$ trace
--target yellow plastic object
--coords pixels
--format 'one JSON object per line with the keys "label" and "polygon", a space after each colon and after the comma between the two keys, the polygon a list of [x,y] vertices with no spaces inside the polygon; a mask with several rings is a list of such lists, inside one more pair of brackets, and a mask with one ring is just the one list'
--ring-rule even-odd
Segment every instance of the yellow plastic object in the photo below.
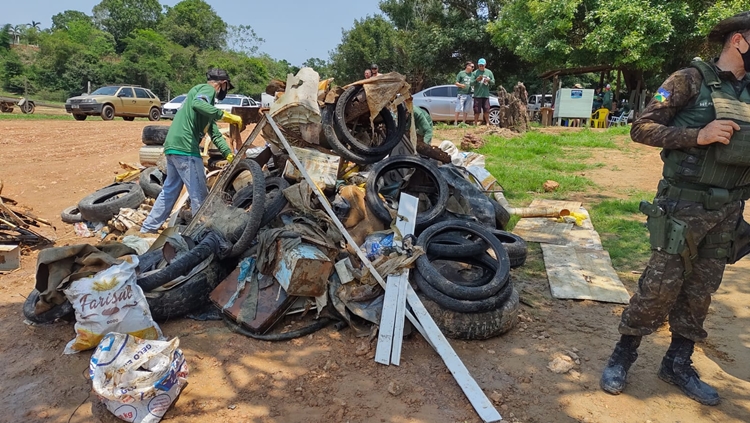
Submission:
{"label": "yellow plastic object", "polygon": [[575,225],[580,227],[587,218],[585,214],[571,211],[569,215],[559,217],[557,221],[563,223],[574,223]]}
{"label": "yellow plastic object", "polygon": [[132,180],[135,176],[139,175],[141,171],[139,170],[132,170],[122,173],[121,173],[115,176],[115,182],[121,182],[128,181]]}
{"label": "yellow plastic object", "polygon": [[607,118],[609,114],[609,110],[605,108],[600,108],[593,113],[591,117],[591,127],[596,128],[606,128],[607,122]]}

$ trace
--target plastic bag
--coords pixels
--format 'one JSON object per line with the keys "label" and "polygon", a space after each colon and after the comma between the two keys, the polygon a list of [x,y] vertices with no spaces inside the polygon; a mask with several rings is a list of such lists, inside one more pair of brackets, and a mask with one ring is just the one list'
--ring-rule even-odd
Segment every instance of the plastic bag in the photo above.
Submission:
{"label": "plastic bag", "polygon": [[139,263],[136,255],[123,257],[123,262],[98,273],[91,277],[74,281],[64,292],[75,310],[76,324],[75,323],[76,338],[68,343],[64,352],[70,354],[94,348],[107,333],[112,332],[127,333],[143,339],[158,339],[162,337],[162,333],[158,325],[153,321],[147,301],[142,290],[136,283],[136,269]]}
{"label": "plastic bag", "polygon": [[366,255],[369,260],[373,261],[381,256],[388,256],[390,253],[395,251],[394,239],[396,235],[392,232],[380,232],[368,235],[364,243],[360,248]]}
{"label": "plastic bag", "polygon": [[89,369],[89,375],[93,383],[93,390],[98,395],[109,411],[122,420],[135,423],[156,423],[160,421],[187,382],[188,368],[183,354],[179,348],[179,339],[175,338],[170,341],[157,341],[140,339],[126,334],[110,333],[104,337],[91,357]]}

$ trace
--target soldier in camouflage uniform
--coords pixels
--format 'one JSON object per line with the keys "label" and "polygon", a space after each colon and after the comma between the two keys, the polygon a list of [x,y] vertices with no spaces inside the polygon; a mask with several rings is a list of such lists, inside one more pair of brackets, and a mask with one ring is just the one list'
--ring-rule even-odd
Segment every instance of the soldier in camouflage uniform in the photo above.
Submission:
{"label": "soldier in camouflage uniform", "polygon": [[712,29],[708,40],[724,44],[718,60],[707,62],[694,61],[689,68],[675,72],[663,84],[630,131],[634,141],[663,149],[661,154],[664,165],[663,175],[653,204],[643,202],[640,209],[647,214],[652,248],[652,256],[639,281],[637,290],[622,315],[619,331],[622,335],[603,372],[600,385],[607,393],[618,394],[623,390],[628,370],[635,360],[642,337],[655,331],[668,316],[672,340],[658,373],[660,378],[679,387],[689,397],[703,404],[716,405],[721,401],[716,390],[701,380],[692,366],[691,357],[695,343],[706,338],[707,334],[703,327],[713,293],[719,288],[726,263],[734,259],[732,248],[746,198],[750,198],[750,126],[741,127],[737,124],[750,124],[750,77],[745,73],[750,71],[750,11],[721,21]]}

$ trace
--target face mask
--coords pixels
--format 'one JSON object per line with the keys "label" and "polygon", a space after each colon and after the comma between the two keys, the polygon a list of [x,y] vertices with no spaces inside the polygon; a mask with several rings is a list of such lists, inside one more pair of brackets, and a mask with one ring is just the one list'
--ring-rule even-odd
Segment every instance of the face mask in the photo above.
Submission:
{"label": "face mask", "polygon": [[227,93],[227,89],[223,87],[222,87],[217,94],[216,98],[220,101],[224,99],[225,98]]}
{"label": "face mask", "polygon": [[739,48],[737,48],[737,50],[740,54],[742,58],[745,71],[750,73],[750,44],[745,38],[743,34],[742,36],[743,40],[748,44],[748,48],[746,52],[744,53],[740,52]]}

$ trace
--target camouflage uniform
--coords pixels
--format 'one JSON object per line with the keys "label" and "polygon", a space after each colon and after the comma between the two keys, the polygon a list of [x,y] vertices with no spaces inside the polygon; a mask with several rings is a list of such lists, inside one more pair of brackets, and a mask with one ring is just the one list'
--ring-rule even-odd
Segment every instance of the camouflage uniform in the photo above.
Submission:
{"label": "camouflage uniform", "polygon": [[[637,292],[632,297],[629,305],[623,312],[619,328],[620,334],[639,336],[650,334],[657,329],[668,315],[671,331],[693,341],[705,340],[707,334],[703,326],[711,300],[711,296],[720,285],[727,258],[713,258],[697,257],[693,262],[692,272],[685,278],[685,266],[682,256],[654,250],[648,264],[639,280]],[[668,93],[668,97],[651,101],[640,118],[632,125],[631,136],[634,141],[652,146],[667,149],[684,149],[698,146],[697,141],[700,128],[670,126],[678,113],[695,101],[703,83],[701,74],[697,69],[687,68],[674,73],[664,83],[658,92]],[[663,189],[659,189],[654,203],[662,208],[669,215],[686,223],[690,234],[699,248],[730,247],[706,242],[706,235],[733,232],[741,218],[744,201],[732,201],[715,210],[706,210],[702,203],[666,198]],[[719,72],[719,78],[729,81],[738,92],[746,88],[748,78],[738,81],[731,72]]]}

